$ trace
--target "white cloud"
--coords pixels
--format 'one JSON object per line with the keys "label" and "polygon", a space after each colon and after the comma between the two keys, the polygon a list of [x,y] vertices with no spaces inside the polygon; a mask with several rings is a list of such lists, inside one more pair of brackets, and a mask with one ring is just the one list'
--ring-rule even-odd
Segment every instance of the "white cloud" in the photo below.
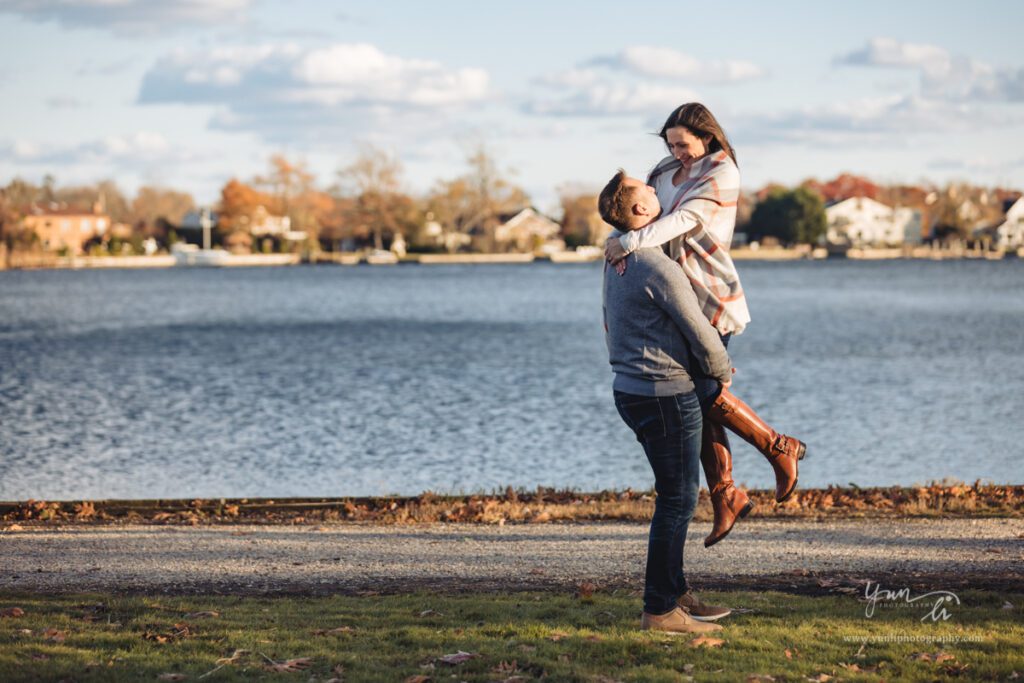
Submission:
{"label": "white cloud", "polygon": [[824,106],[806,107],[774,114],[753,113],[737,116],[737,138],[749,143],[764,142],[781,142],[839,147],[857,144],[905,145],[908,137],[920,133],[933,133],[969,131],[979,126],[994,127],[1018,124],[1020,119],[1007,112],[987,109],[982,110],[972,105],[931,99],[919,96],[892,95],[835,102]]}
{"label": "white cloud", "polygon": [[226,23],[237,23],[245,18],[245,13],[253,0],[6,0],[0,4],[0,12],[9,12],[33,21],[55,21],[67,27],[83,27],[107,29],[119,34],[148,34],[190,25],[222,25]]}
{"label": "white cloud", "polygon": [[178,49],[161,59],[145,73],[138,99],[140,103],[201,103],[224,107],[210,122],[214,128],[252,130],[271,140],[283,132],[319,134],[325,128],[336,130],[340,123],[358,123],[390,112],[415,110],[433,112],[481,102],[489,96],[488,73],[480,68],[447,68],[439,62],[388,55],[371,44],[337,44],[321,48],[306,48],[290,43],[194,50]]}
{"label": "white cloud", "polygon": [[533,114],[567,116],[607,116],[663,113],[682,103],[699,99],[693,91],[684,87],[656,85],[642,82],[637,84],[621,83],[597,83],[570,91],[569,95],[549,98],[535,98],[526,104],[526,111]]}
{"label": "white cloud", "polygon": [[601,72],[595,69],[589,68],[572,68],[538,77],[532,80],[536,84],[550,87],[583,88],[594,84],[601,80],[602,76]]}
{"label": "white cloud", "polygon": [[59,96],[48,97],[45,101],[48,107],[52,109],[79,109],[87,106],[87,103],[77,98],[69,96]]}
{"label": "white cloud", "polygon": [[833,64],[871,67],[912,69],[919,72],[921,79],[921,95],[930,98],[960,101],[981,100],[985,101],[1024,102],[1024,69],[1007,67],[997,67],[960,55],[956,55],[943,48],[932,45],[900,42],[890,38],[872,38],[864,47],[835,58]]}
{"label": "white cloud", "polygon": [[163,135],[149,131],[139,131],[126,135],[114,135],[73,145],[41,144],[26,140],[20,140],[0,146],[0,159],[26,164],[46,165],[51,164],[118,164],[141,165],[189,160],[193,155],[173,147]]}
{"label": "white cloud", "polygon": [[978,174],[992,174],[1007,173],[1024,167],[1024,157],[1007,160],[1000,160],[985,156],[966,158],[941,158],[930,161],[927,165],[930,170]]}
{"label": "white cloud", "polygon": [[673,79],[704,83],[732,83],[760,78],[767,74],[766,70],[752,62],[736,60],[703,60],[670,48],[647,46],[631,46],[612,56],[600,57],[590,61],[587,65],[600,66],[625,70],[637,75],[651,77]]}
{"label": "white cloud", "polygon": [[660,116],[682,103],[700,99],[694,90],[679,82],[718,84],[738,82],[764,76],[768,72],[753,63],[734,60],[701,60],[670,48],[633,45],[614,55],[593,58],[575,67],[543,75],[533,79],[533,83],[548,89],[550,93],[531,94],[522,105],[524,111],[536,115],[593,117],[631,115]]}

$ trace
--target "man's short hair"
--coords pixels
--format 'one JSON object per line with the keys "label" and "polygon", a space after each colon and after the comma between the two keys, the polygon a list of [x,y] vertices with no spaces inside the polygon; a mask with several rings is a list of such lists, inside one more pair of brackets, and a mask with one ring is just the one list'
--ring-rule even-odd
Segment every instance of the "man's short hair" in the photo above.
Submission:
{"label": "man's short hair", "polygon": [[623,169],[619,169],[618,173],[609,181],[599,195],[598,208],[601,217],[606,223],[623,232],[630,230],[631,206],[632,190],[622,182],[628,177]]}

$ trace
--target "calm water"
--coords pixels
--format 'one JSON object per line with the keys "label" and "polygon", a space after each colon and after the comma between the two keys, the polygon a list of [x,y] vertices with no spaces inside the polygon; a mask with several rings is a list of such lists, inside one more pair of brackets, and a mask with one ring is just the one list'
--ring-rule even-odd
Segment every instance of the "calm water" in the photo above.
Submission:
{"label": "calm water", "polygon": [[[653,477],[638,445],[614,411],[600,316],[600,267],[539,264],[527,266],[319,267],[201,270],[0,272],[0,499],[110,497],[323,496],[479,491],[539,485],[593,489],[652,486]],[[738,373],[734,389],[779,428],[803,437],[810,445],[800,484],[909,484],[945,478],[1021,483],[1024,477],[1024,261],[999,262],[875,262],[740,263],[754,322],[730,347]],[[770,467],[757,452],[734,439],[736,480],[764,488],[772,483]]]}

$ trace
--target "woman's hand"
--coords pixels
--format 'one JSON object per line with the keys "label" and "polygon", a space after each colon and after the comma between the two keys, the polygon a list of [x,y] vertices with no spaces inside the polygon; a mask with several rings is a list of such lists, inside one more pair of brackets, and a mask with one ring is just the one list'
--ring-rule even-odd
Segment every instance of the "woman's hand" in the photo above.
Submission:
{"label": "woman's hand", "polygon": [[609,237],[605,244],[605,256],[607,261],[612,265],[616,265],[625,259],[627,254],[621,244],[621,241],[616,237]]}

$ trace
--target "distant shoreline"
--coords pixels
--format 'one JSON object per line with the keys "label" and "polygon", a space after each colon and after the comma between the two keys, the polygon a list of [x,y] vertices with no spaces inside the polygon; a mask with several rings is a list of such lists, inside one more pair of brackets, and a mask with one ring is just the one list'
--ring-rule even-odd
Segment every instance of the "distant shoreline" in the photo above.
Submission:
{"label": "distant shoreline", "polygon": [[[565,252],[548,255],[510,253],[450,254],[409,254],[389,263],[368,263],[366,253],[326,253],[318,255],[314,260],[304,260],[297,254],[256,254],[230,255],[221,267],[258,267],[312,265],[374,266],[399,265],[525,264],[544,262],[560,264],[597,263],[601,255]],[[782,261],[838,259],[865,260],[995,260],[1024,258],[1024,248],[1015,252],[965,251],[946,251],[928,247],[866,248],[853,248],[840,255],[827,253],[824,248],[763,248],[735,247],[730,253],[734,261]],[[8,269],[0,262],[0,270],[53,270],[177,268],[175,256],[161,254],[150,256],[94,256],[62,257],[46,255],[31,258],[19,257],[18,263]]]}

